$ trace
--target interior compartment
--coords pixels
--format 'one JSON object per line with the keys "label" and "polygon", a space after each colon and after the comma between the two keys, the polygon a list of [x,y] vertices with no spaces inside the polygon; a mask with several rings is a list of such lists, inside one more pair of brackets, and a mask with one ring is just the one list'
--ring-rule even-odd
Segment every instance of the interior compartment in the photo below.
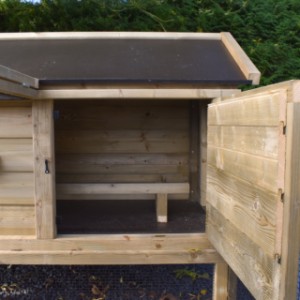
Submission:
{"label": "interior compartment", "polygon": [[[205,172],[206,124],[207,101],[171,100],[108,100],[102,101],[79,100],[77,101],[57,101],[54,108],[57,197],[57,221],[58,233],[160,233],[205,232],[205,213],[200,204],[205,185],[201,180],[201,173]],[[130,193],[130,189],[125,193],[107,193],[90,192],[99,185],[106,184],[113,189],[118,188],[120,184],[134,184],[142,188],[144,184],[156,184],[154,183],[189,184],[189,193],[168,193],[168,223],[157,223],[155,209],[155,193]]]}

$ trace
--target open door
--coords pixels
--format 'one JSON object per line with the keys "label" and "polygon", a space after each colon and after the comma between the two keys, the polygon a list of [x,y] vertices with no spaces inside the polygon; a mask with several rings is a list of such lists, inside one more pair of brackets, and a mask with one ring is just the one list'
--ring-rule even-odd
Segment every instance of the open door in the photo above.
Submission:
{"label": "open door", "polygon": [[296,299],[300,226],[299,219],[300,171],[300,136],[299,132],[300,124],[300,110],[299,81],[292,81],[270,86],[242,93],[236,97],[222,101],[217,99],[208,108],[208,152],[207,187],[207,232],[209,239],[227,263],[242,281],[256,299]]}

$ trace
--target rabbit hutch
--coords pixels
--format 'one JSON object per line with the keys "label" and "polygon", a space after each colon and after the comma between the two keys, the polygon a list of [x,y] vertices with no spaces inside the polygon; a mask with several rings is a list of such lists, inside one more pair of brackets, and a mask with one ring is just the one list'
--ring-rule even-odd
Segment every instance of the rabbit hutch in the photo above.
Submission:
{"label": "rabbit hutch", "polygon": [[1,33],[0,39],[0,264],[96,264],[100,265],[127,264],[215,264],[214,299],[234,299],[236,276],[239,277],[256,299],[296,299],[300,230],[299,214],[300,174],[299,158],[300,148],[300,81],[295,80],[241,92],[241,85],[259,85],[260,73],[230,33],[192,33],[69,32],[63,33]]}

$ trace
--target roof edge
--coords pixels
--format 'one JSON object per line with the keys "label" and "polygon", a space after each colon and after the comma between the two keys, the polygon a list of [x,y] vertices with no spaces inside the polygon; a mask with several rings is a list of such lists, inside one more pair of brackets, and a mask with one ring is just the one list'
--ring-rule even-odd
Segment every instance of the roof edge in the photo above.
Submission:
{"label": "roof edge", "polygon": [[252,81],[252,85],[258,85],[260,82],[261,73],[260,72],[253,63],[248,56],[234,38],[229,32],[222,32],[220,34],[221,36],[221,40],[224,45],[227,49],[232,57],[235,61],[246,78],[247,79]]}
{"label": "roof edge", "polygon": [[60,39],[115,39],[119,38],[126,39],[188,39],[195,40],[193,39],[216,40],[221,40],[221,33],[205,33],[201,32],[197,33],[187,32],[25,32],[23,33],[0,33],[0,40],[20,40],[24,39],[29,40],[43,40]]}

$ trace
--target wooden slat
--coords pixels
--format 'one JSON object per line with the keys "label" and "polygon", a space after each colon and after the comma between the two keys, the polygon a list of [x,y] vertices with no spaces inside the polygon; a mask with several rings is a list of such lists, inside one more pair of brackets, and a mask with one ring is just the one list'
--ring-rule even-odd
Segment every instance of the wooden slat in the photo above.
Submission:
{"label": "wooden slat", "polygon": [[[207,183],[208,183],[207,198],[211,206],[220,211],[229,219],[232,224],[238,228],[243,228],[243,232],[248,238],[252,240],[262,249],[271,256],[275,254],[276,214],[276,207],[278,200],[280,203],[280,194],[275,194],[269,193],[246,181],[241,180],[236,177],[230,176],[210,167],[209,168]],[[247,223],[247,227],[243,225]]]}
{"label": "wooden slat", "polygon": [[[55,171],[54,148],[53,108],[53,101],[50,100],[46,101],[35,101],[33,104],[33,143],[34,147],[35,191],[36,213],[36,227],[37,238],[41,239],[54,238],[56,233],[55,200],[56,202],[55,189]],[[48,175],[45,172],[45,161],[48,160],[49,171]]]}
{"label": "wooden slat", "polygon": [[33,235],[35,232],[35,217],[34,206],[11,206],[13,205],[5,206],[0,205],[0,235]]}
{"label": "wooden slat", "polygon": [[4,139],[0,139],[0,168],[1,172],[33,172],[33,147],[31,138],[24,139],[24,138],[19,139],[13,138],[11,139],[8,138]]}
{"label": "wooden slat", "polygon": [[221,38],[220,33],[205,33],[201,32],[197,33],[175,32],[37,32],[39,33],[31,32],[26,32],[22,33],[1,33],[1,40],[20,40],[24,39],[29,40],[42,39],[61,39],[65,40],[70,39],[111,39],[125,38],[132,39],[191,39],[220,40]]}
{"label": "wooden slat", "polygon": [[232,126],[236,125],[243,126],[278,126],[279,121],[285,122],[286,117],[285,114],[285,107],[287,99],[286,90],[276,90],[278,91],[253,94],[246,96],[235,97],[233,100],[228,100],[220,106],[216,103],[210,105],[208,123],[208,125],[215,125]]}
{"label": "wooden slat", "polygon": [[60,152],[77,153],[132,153],[136,152],[141,153],[177,153],[188,152],[188,138],[185,132],[171,131],[151,131],[147,132],[139,131],[108,131],[110,132],[101,131],[85,132],[87,131],[65,132],[58,132],[56,138],[56,144]]}
{"label": "wooden slat", "polygon": [[19,84],[8,81],[1,79],[0,80],[0,93],[1,93],[14,96],[18,96],[24,98],[34,99],[39,96],[38,95],[39,92],[37,90],[27,87],[26,87],[21,84]]}
{"label": "wooden slat", "polygon": [[227,289],[228,283],[228,265],[225,263],[217,263],[214,268],[214,272],[213,289],[213,300],[227,300],[228,298],[228,293]]}
{"label": "wooden slat", "polygon": [[221,39],[223,43],[226,47],[229,52],[238,65],[241,70],[247,79],[252,80],[252,84],[257,85],[259,84],[260,80],[261,73],[259,71],[255,66],[247,55],[233,37],[229,32],[222,32],[221,35]]}
{"label": "wooden slat", "polygon": [[34,194],[33,173],[0,173],[0,205],[34,205]]}
{"label": "wooden slat", "polygon": [[127,166],[136,165],[167,165],[184,166],[188,165],[188,159],[187,155],[181,154],[163,154],[159,153],[155,154],[144,154],[138,153],[126,154],[122,154],[102,153],[101,155],[97,154],[83,153],[85,154],[66,154],[60,153],[56,160],[56,164],[69,164],[92,165],[129,165]]}
{"label": "wooden slat", "polygon": [[[287,133],[286,168],[284,203],[283,229],[282,236],[282,254],[281,259],[282,271],[281,276],[279,298],[282,299],[296,299],[297,293],[298,264],[300,245],[300,202],[299,198],[300,192],[300,168],[299,164],[300,158],[300,138],[299,134],[300,122],[300,103],[288,103]],[[299,91],[293,95],[293,101],[299,101]]]}
{"label": "wooden slat", "polygon": [[199,148],[199,109],[199,104],[195,101],[191,101],[190,106],[190,117],[189,150],[189,176],[191,200],[197,202],[195,201],[199,201],[200,187],[199,188],[200,183],[199,162],[200,157]]}
{"label": "wooden slat", "polygon": [[[58,200],[67,201],[73,201],[80,200],[78,201],[91,200],[97,200],[95,201],[102,200],[112,201],[117,200],[135,200],[139,201],[148,200],[155,200],[157,195],[153,194],[138,194],[134,193],[136,194],[75,194],[77,195],[71,194],[57,194],[57,198]],[[189,194],[185,193],[184,194],[180,193],[182,194],[168,194],[168,200],[180,201],[184,201],[189,200]]]}
{"label": "wooden slat", "polygon": [[101,174],[87,174],[65,173],[58,173],[56,177],[57,179],[57,183],[116,183],[114,182],[121,183],[133,183],[131,182],[140,183],[171,183],[188,182],[188,174],[177,173],[151,174],[105,174],[107,173]]}
{"label": "wooden slat", "polygon": [[[230,221],[226,219],[212,207],[207,202],[207,220],[206,229],[211,241],[219,253],[221,253],[225,261],[230,261],[230,266],[236,274],[239,274],[239,277],[256,299],[261,300],[272,299],[272,289],[273,273],[272,275],[274,261],[273,256],[263,255],[262,249],[245,236],[241,230],[233,225]],[[248,225],[244,224],[243,229]]]}
{"label": "wooden slat", "polygon": [[1,107],[0,112],[0,138],[32,138],[32,114],[31,107]]}
{"label": "wooden slat", "polygon": [[168,195],[166,194],[160,193],[156,195],[156,212],[157,222],[164,223],[166,223],[168,220]]}
{"label": "wooden slat", "polygon": [[53,240],[19,239],[10,239],[2,240],[0,246],[0,259],[2,263],[9,264],[11,263],[18,264],[89,264],[93,265],[98,264],[107,265],[126,264],[160,264],[213,263],[222,262],[221,258],[216,252],[209,242],[205,234],[186,234],[182,235],[172,234],[170,235],[117,235],[95,236],[91,235],[83,237],[73,236],[63,236]]}
{"label": "wooden slat", "polygon": [[276,159],[278,156],[279,148],[278,131],[278,126],[271,127],[261,126],[262,127],[254,126],[210,126],[209,134],[208,139],[209,144],[216,147],[229,149],[246,153]]}
{"label": "wooden slat", "polygon": [[251,155],[245,153],[219,148],[208,146],[208,164],[220,170],[229,174],[234,174],[234,176],[239,177],[244,180],[248,181],[259,186],[259,187],[264,188],[274,193],[278,193],[278,189],[283,189],[282,182],[279,182],[279,164],[277,160],[273,159],[268,159],[263,157]]}
{"label": "wooden slat", "polygon": [[189,193],[189,183],[156,183],[150,184],[144,183],[140,184],[132,183],[127,184],[57,184],[57,192],[59,195],[68,194],[123,194],[158,194],[162,193],[164,194]]}
{"label": "wooden slat", "polygon": [[199,165],[200,171],[200,202],[202,206],[205,206],[206,200],[206,194],[207,186],[206,188],[207,167],[207,104],[205,104],[205,105],[201,107],[200,116],[200,167]]}
{"label": "wooden slat", "polygon": [[235,89],[174,89],[157,89],[152,89],[88,89],[80,90],[76,89],[46,90],[40,90],[39,92],[38,99],[109,99],[168,99],[172,100],[177,99],[187,100],[194,99],[209,99],[219,97],[231,96],[232,94],[236,94],[241,90]]}
{"label": "wooden slat", "polygon": [[32,87],[36,89],[40,88],[39,87],[39,81],[38,79],[19,72],[15,70],[9,68],[2,65],[0,65],[0,78],[14,82],[20,83],[24,86],[28,87]]}

